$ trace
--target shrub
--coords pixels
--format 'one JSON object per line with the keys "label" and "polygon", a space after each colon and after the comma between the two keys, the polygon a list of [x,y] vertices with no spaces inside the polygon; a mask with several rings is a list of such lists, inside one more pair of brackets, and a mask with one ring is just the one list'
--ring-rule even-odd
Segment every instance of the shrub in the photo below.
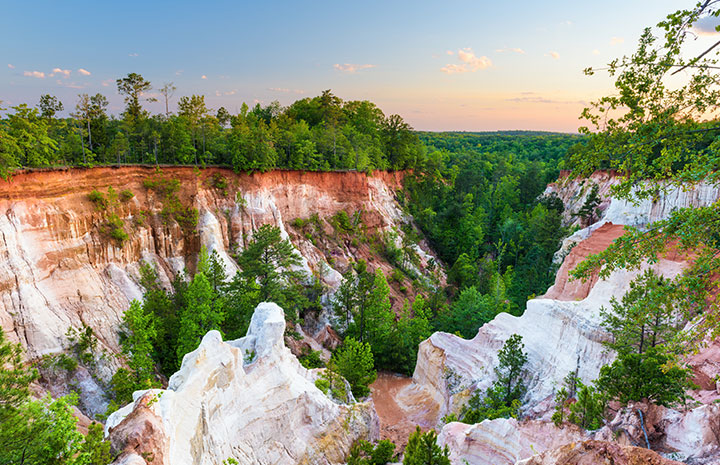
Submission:
{"label": "shrub", "polygon": [[343,346],[336,351],[331,362],[333,366],[350,384],[353,394],[357,396],[365,396],[370,392],[368,387],[376,378],[377,374],[374,368],[374,360],[370,345],[365,342],[360,342],[349,336],[344,342]]}
{"label": "shrub", "polygon": [[128,202],[129,201],[134,197],[134,193],[127,189],[125,189],[120,192],[120,200],[124,202]]}
{"label": "shrub", "polygon": [[108,206],[108,201],[104,194],[99,191],[95,189],[88,194],[88,198],[91,202],[95,204],[97,210],[105,210]]}
{"label": "shrub", "polygon": [[393,461],[396,445],[388,440],[380,440],[377,445],[373,446],[369,441],[359,440],[354,443],[351,448],[350,455],[348,458],[347,465],[384,465]]}
{"label": "shrub", "polygon": [[321,368],[325,366],[325,365],[321,358],[321,351],[314,351],[304,350],[300,357],[298,359],[303,367],[308,368],[306,369]]}
{"label": "shrub", "polygon": [[433,429],[423,434],[419,427],[416,427],[416,431],[411,434],[408,440],[403,461],[403,465],[450,465],[449,451],[446,445],[442,450],[437,443],[437,435]]}

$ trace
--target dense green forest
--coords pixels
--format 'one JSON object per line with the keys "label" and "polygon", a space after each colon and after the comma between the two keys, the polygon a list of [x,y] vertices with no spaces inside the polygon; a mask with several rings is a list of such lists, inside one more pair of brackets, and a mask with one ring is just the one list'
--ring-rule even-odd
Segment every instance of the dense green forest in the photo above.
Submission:
{"label": "dense green forest", "polygon": [[[413,167],[423,159],[423,147],[409,125],[398,115],[385,116],[379,108],[369,101],[344,101],[327,90],[317,97],[301,99],[284,108],[276,101],[264,107],[258,104],[251,108],[244,104],[238,114],[232,115],[223,107],[213,111],[206,106],[204,96],[195,95],[179,97],[177,114],[150,114],[143,106],[152,84],[137,73],[117,80],[118,92],[125,97],[125,109],[119,117],[107,114],[108,99],[103,95],[80,94],[69,119],[56,117],[66,106],[53,95],[42,95],[36,109],[25,104],[12,107],[0,121],[0,175],[5,176],[13,169],[21,167],[134,163],[217,165],[231,166],[238,171],[265,171],[277,168],[312,170],[352,169],[357,170],[389,169],[396,170]],[[167,105],[176,88],[169,84],[160,89]]]}
{"label": "dense green forest", "polygon": [[454,301],[449,313],[440,316],[436,328],[448,331],[458,331],[466,337],[473,336],[479,325],[500,311],[522,313],[527,297],[544,292],[554,279],[552,256],[567,233],[561,225],[562,202],[555,197],[542,195],[548,183],[556,179],[563,159],[568,150],[582,141],[578,136],[549,133],[419,133],[420,139],[427,145],[428,155],[424,164],[407,181],[407,206],[427,238],[432,248],[449,267],[448,278],[450,296]]}

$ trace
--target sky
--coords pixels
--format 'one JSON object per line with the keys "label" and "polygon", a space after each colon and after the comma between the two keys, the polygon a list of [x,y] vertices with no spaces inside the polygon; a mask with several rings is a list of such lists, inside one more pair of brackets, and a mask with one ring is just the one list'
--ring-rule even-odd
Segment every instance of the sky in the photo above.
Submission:
{"label": "sky", "polygon": [[[238,112],[243,102],[267,104],[277,99],[283,106],[329,89],[344,100],[373,100],[387,115],[398,113],[417,130],[487,131],[516,129],[573,132],[582,124],[577,116],[590,101],[612,92],[612,80],[603,73],[588,78],[582,72],[585,67],[602,67],[615,58],[632,52],[644,27],[651,26],[676,9],[691,7],[695,1],[682,0],[526,1],[442,1],[366,0],[361,2],[300,0],[224,1],[21,1],[0,0],[0,99],[5,107],[25,103],[35,106],[43,93],[55,95],[65,104],[66,113],[74,107],[79,93],[107,95],[111,113],[118,114],[124,106],[114,81],[132,72],[141,74],[157,89],[169,81],[177,87],[170,111],[181,95],[204,94],[209,108],[225,107],[232,113]],[[146,104],[152,112],[164,112],[163,102]]]}

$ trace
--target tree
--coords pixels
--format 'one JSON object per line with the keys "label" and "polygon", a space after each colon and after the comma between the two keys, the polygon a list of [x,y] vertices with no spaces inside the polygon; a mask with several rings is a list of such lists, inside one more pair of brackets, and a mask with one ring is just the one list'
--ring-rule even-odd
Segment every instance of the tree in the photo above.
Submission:
{"label": "tree", "polygon": [[[590,123],[581,130],[589,136],[587,143],[572,152],[567,163],[576,176],[587,176],[597,169],[609,169],[619,172],[621,182],[612,188],[612,196],[629,200],[650,199],[671,188],[703,180],[716,185],[720,179],[717,134],[720,129],[715,113],[720,105],[720,85],[717,78],[717,44],[698,56],[692,52],[692,28],[700,18],[720,16],[718,0],[706,0],[689,9],[675,11],[657,25],[660,35],[650,28],[644,30],[635,53],[609,63],[608,73],[615,78],[616,93],[593,102],[581,115]],[[704,308],[709,291],[717,286],[720,257],[718,253],[718,225],[720,221],[720,205],[716,202],[706,207],[676,209],[666,218],[642,229],[630,228],[603,252],[590,256],[571,273],[577,278],[586,279],[597,272],[602,279],[619,268],[637,269],[646,262],[654,263],[671,246],[682,252],[690,252],[696,257],[665,292],[682,291],[687,307],[696,310]],[[717,312],[703,312],[683,339],[683,345],[689,349],[718,334]]]}
{"label": "tree", "polygon": [[242,275],[249,280],[257,283],[261,301],[276,301],[285,297],[286,285],[298,284],[303,274],[293,270],[301,265],[301,259],[295,248],[288,239],[283,239],[279,228],[265,223],[253,235],[246,247],[237,257],[237,261],[242,271]]}
{"label": "tree", "polygon": [[685,317],[677,306],[678,298],[670,280],[659,275],[650,268],[641,275],[630,283],[630,288],[623,296],[620,302],[614,297],[611,298],[611,309],[601,308],[602,326],[612,336],[612,340],[605,342],[606,346],[618,352],[633,352],[641,355],[649,349],[669,342],[677,332]]}
{"label": "tree", "polygon": [[19,154],[19,162],[24,166],[36,167],[49,165],[56,161],[55,154],[58,147],[57,142],[48,136],[49,122],[38,114],[36,109],[28,108],[25,103],[11,108],[16,112],[8,115],[7,134],[14,143],[15,152]]}
{"label": "tree", "polygon": [[63,111],[64,107],[61,101],[57,97],[47,94],[43,94],[40,98],[39,104],[38,105],[40,109],[41,115],[44,118],[50,119],[54,117],[58,112]]}
{"label": "tree", "polygon": [[182,362],[184,355],[196,349],[203,336],[210,330],[220,330],[225,317],[225,312],[221,299],[215,299],[212,286],[204,273],[200,272],[195,274],[185,293],[185,305],[181,310],[178,335],[177,354],[178,363]]}
{"label": "tree", "polygon": [[630,288],[618,303],[616,298],[611,298],[611,309],[601,308],[602,324],[613,338],[604,344],[618,354],[616,360],[601,369],[598,387],[610,398],[624,403],[646,399],[662,405],[670,406],[685,401],[685,390],[691,387],[691,374],[689,370],[678,365],[678,352],[672,342],[686,317],[677,305],[683,296],[678,295],[678,289],[674,288],[670,280],[656,274],[651,268],[630,283]]}
{"label": "tree", "polygon": [[333,355],[331,363],[335,371],[341,375],[350,383],[351,389],[354,395],[360,397],[366,396],[370,391],[368,385],[375,381],[377,373],[374,369],[373,353],[369,344],[357,341],[354,338],[350,337],[345,339],[342,346]]}
{"label": "tree", "polygon": [[433,429],[423,434],[419,426],[416,429],[409,437],[407,445],[404,452],[403,465],[450,465],[449,455],[449,451],[447,447],[441,448],[437,443],[437,435]]}
{"label": "tree", "polygon": [[524,366],[527,361],[527,356],[523,351],[522,337],[514,333],[504,344],[498,354],[499,364],[494,370],[497,379],[490,388],[486,391],[484,399],[481,399],[479,390],[470,399],[462,414],[463,421],[469,423],[478,423],[485,419],[516,417],[519,409],[521,400],[527,390],[522,380],[524,372]]}
{"label": "tree", "polygon": [[600,204],[599,189],[597,184],[593,183],[591,188],[582,206],[577,212],[576,216],[582,219],[585,225],[591,225],[598,214],[598,205]]}
{"label": "tree", "polygon": [[3,331],[0,328],[0,424],[6,423],[8,417],[14,413],[18,407],[24,403],[29,397],[29,384],[35,380],[38,376],[37,372],[26,367],[22,358],[22,348],[19,344],[15,344],[8,341]]}
{"label": "tree", "polygon": [[592,430],[598,429],[603,425],[604,417],[603,417],[607,402],[607,398],[605,394],[598,391],[595,387],[586,385],[579,380],[577,382],[577,401],[570,404],[569,408],[570,412],[568,419],[571,422],[585,429]]}
{"label": "tree", "polygon": [[168,119],[170,114],[169,111],[169,100],[174,94],[177,89],[173,82],[164,83],[163,87],[159,90],[164,99],[165,105],[165,115]]}
{"label": "tree", "polygon": [[395,318],[389,297],[390,289],[384,274],[380,268],[375,270],[373,284],[367,300],[364,316],[358,324],[358,331],[361,341],[370,343],[377,365],[382,367],[391,365],[394,354],[391,349],[390,339]]}
{"label": "tree", "polygon": [[109,443],[103,440],[102,429],[91,425],[88,435],[83,439],[83,435],[76,428],[77,420],[71,407],[78,400],[74,395],[54,400],[49,397],[39,400],[30,399],[29,386],[37,377],[36,371],[28,368],[23,364],[21,347],[6,340],[4,333],[0,329],[0,463],[36,465],[105,465],[111,458],[109,454]]}
{"label": "tree", "polygon": [[352,445],[350,455],[347,460],[347,465],[385,465],[392,461],[395,455],[394,453],[396,445],[388,440],[380,440],[375,447],[369,441],[359,440]]}
{"label": "tree", "polygon": [[154,322],[154,315],[146,310],[137,300],[133,300],[129,308],[123,316],[124,331],[121,337],[122,352],[127,358],[128,366],[132,371],[140,388],[147,388],[151,386],[154,379],[153,343],[157,335]]}
{"label": "tree", "polygon": [[76,105],[76,112],[70,115],[84,122],[87,128],[89,149],[93,151],[93,141],[91,123],[99,124],[103,124],[107,118],[106,111],[106,107],[110,104],[102,94],[97,94],[93,96],[83,93],[78,96],[78,101]]}
{"label": "tree", "polygon": [[623,404],[636,401],[648,401],[668,407],[684,404],[688,397],[686,391],[694,387],[690,380],[692,375],[691,369],[677,365],[671,356],[665,353],[658,347],[650,347],[642,354],[630,352],[621,352],[613,363],[602,367],[597,382],[598,387],[604,395]]}
{"label": "tree", "polygon": [[[151,83],[137,73],[130,73],[124,78],[120,78],[116,80],[117,87],[120,94],[124,96],[126,106],[125,115],[132,125],[136,124],[141,120],[147,117],[147,112],[142,108],[141,101],[141,97],[146,93],[152,89]],[[151,97],[148,101],[155,101]]]}
{"label": "tree", "polygon": [[439,315],[437,325],[439,330],[452,333],[458,333],[466,339],[472,339],[477,333],[479,328],[491,320],[495,317],[498,306],[491,295],[483,295],[477,290],[475,286],[471,286],[462,290],[457,298],[449,307],[448,311],[444,312]]}

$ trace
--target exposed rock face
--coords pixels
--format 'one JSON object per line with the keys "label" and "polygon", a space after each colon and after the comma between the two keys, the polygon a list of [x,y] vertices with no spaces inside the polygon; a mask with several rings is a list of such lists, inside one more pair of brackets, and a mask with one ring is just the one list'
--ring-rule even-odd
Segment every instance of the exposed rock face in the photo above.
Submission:
{"label": "exposed rock face", "polygon": [[[343,464],[352,443],[358,439],[374,440],[379,436],[379,422],[372,403],[336,404],[316,387],[317,370],[309,371],[302,367],[283,342],[285,323],[282,309],[272,303],[262,303],[255,310],[247,336],[234,341],[223,342],[218,331],[209,331],[197,349],[184,357],[180,370],[171,377],[168,390],[137,391],[135,402],[112,414],[105,425],[116,451],[125,451],[115,464],[183,465],[188,464],[216,465],[231,457],[243,464]],[[154,457],[152,462],[143,458]]]}
{"label": "exposed rock face", "polygon": [[[566,240],[558,256],[562,264],[555,282],[546,296],[529,301],[522,317],[501,314],[481,328],[473,339],[467,340],[445,333],[436,333],[421,344],[412,384],[397,394],[399,399],[423,399],[438,404],[437,419],[460,408],[474,391],[487,389],[495,379],[493,369],[498,363],[497,352],[512,333],[521,335],[528,355],[528,389],[522,414],[549,421],[555,390],[569,372],[576,372],[586,384],[597,378],[601,366],[611,361],[613,356],[605,351],[602,341],[606,336],[600,326],[600,308],[608,305],[611,297],[623,295],[638,272],[618,271],[605,280],[592,279],[585,283],[568,280],[568,272],[589,254],[601,251],[622,234],[624,225],[640,227],[665,217],[675,208],[708,205],[720,196],[719,188],[702,184],[686,191],[676,189],[637,205],[609,198],[609,188],[617,181],[610,175],[598,172],[591,180],[600,184],[602,215],[599,221]],[[524,443],[533,443],[532,435],[536,433],[540,444],[546,436],[563,439],[553,425],[548,425],[549,431],[526,434],[520,424],[485,422],[475,426],[448,424],[442,432],[442,442],[449,445],[456,464],[464,457],[471,463],[485,463],[478,458],[487,455],[502,463],[510,463],[523,455],[513,455],[507,451],[524,451]],[[662,447],[669,451],[676,451],[685,457],[703,457],[715,453],[710,406],[705,406],[687,413],[664,413]],[[589,189],[576,180],[565,180],[547,190],[557,192],[569,211],[576,211],[583,203]],[[670,252],[653,267],[668,278],[677,275],[686,265],[686,258]],[[579,449],[573,446],[558,453],[552,461],[577,454]],[[580,463],[602,463],[600,451],[588,452],[600,461]],[[689,451],[693,448],[705,451],[698,455]],[[542,447],[548,448],[560,445],[550,443]]]}
{"label": "exposed rock face", "polygon": [[631,446],[624,446],[614,443],[590,440],[578,443],[571,443],[543,453],[528,459],[517,462],[517,465],[603,465],[607,464],[620,465],[681,465],[681,462],[667,459],[650,450]]}
{"label": "exposed rock face", "polygon": [[519,460],[527,458],[535,454],[564,445],[571,442],[582,441],[584,437],[584,433],[572,424],[561,429],[550,423],[533,420],[519,423],[516,419],[497,419],[483,422],[475,425],[453,422],[444,426],[438,438],[438,442],[442,446],[447,445],[450,451],[450,459],[453,464],[460,464],[469,463],[475,465],[513,465]]}
{"label": "exposed rock face", "polygon": [[[193,271],[201,244],[220,253],[229,274],[236,268],[228,253],[232,247],[242,248],[261,224],[277,225],[286,237],[290,237],[303,256],[305,268],[309,271],[324,269],[325,282],[332,288],[339,284],[340,274],[327,263],[325,255],[311,241],[289,229],[288,225],[294,218],[306,218],[314,213],[325,219],[341,210],[366,212],[364,219],[370,231],[387,230],[408,220],[394,199],[394,189],[400,188],[400,175],[380,172],[371,177],[361,173],[324,173],[281,171],[250,175],[237,175],[229,170],[209,169],[196,172],[189,168],[167,168],[162,171],[164,177],[180,181],[179,199],[184,204],[198,209],[198,235],[187,235],[176,222],[163,221],[160,213],[164,205],[159,195],[143,187],[143,182],[156,174],[154,168],[137,167],[80,169],[19,173],[7,182],[0,183],[0,325],[12,340],[21,342],[30,358],[61,351],[68,327],[90,326],[105,348],[113,353],[118,351],[117,327],[131,300],[142,298],[142,291],[137,282],[139,261],[144,260],[155,264],[166,286],[176,273],[186,268]],[[124,221],[129,238],[122,246],[98,232],[98,226],[107,221],[108,211],[99,211],[87,196],[94,188],[105,193],[110,185],[118,192],[127,188],[135,197],[126,202],[120,201],[111,211]],[[365,251],[343,246],[337,252],[346,261],[366,258]],[[212,187],[213,175],[224,176],[228,186],[224,191]]]}

